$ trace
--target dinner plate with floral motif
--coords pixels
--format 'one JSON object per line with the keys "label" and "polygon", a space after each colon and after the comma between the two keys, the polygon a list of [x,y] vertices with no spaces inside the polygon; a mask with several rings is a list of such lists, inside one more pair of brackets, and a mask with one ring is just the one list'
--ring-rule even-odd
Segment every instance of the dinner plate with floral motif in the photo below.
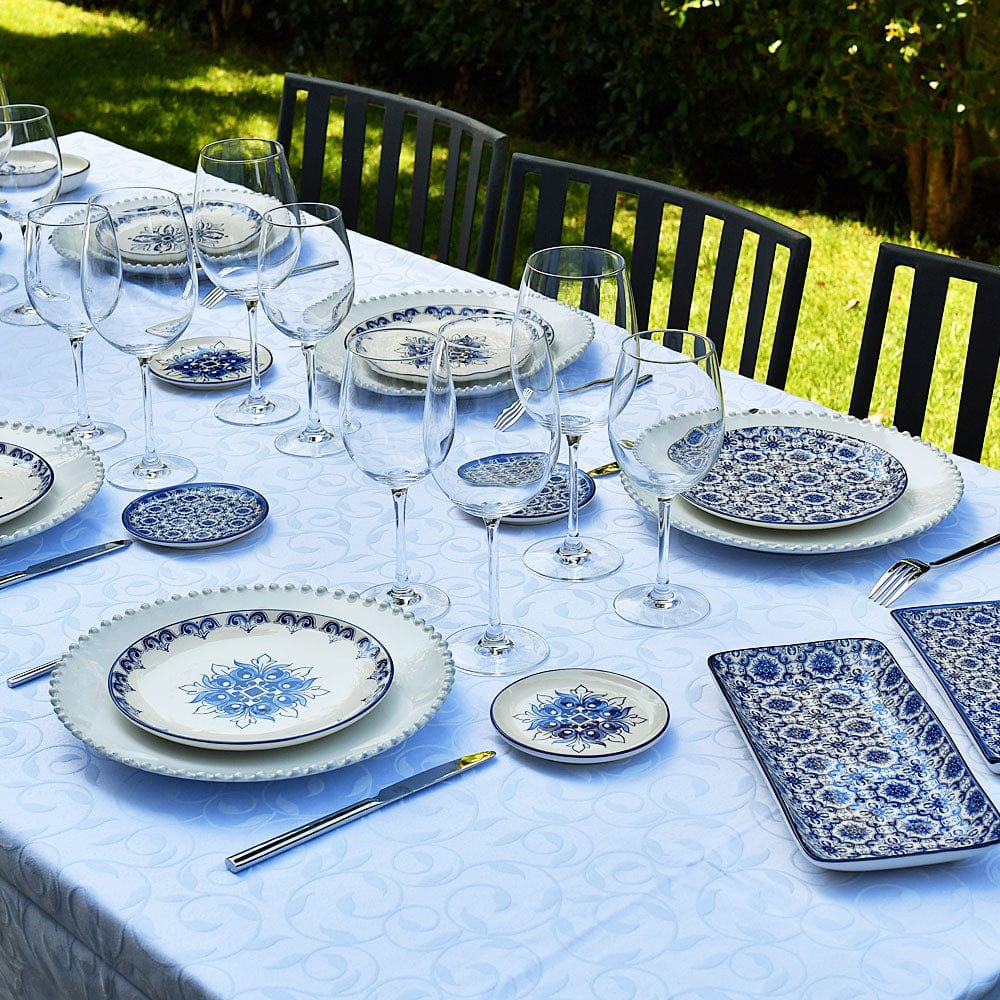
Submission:
{"label": "dinner plate with floral motif", "polygon": [[54,473],[48,462],[41,456],[22,444],[0,440],[0,524],[23,514],[42,501],[54,485]]}
{"label": "dinner plate with floral motif", "polygon": [[991,770],[1000,774],[1000,601],[986,601],[894,609],[890,612],[918,654],[926,663],[951,701],[978,746]]}
{"label": "dinner plate with floral motif", "polygon": [[[454,682],[454,665],[442,635],[412,615],[355,594],[305,586],[256,585],[203,591],[157,600],[101,622],[72,644],[53,673],[49,694],[56,714],[69,731],[97,752],[134,768],[195,780],[222,781],[258,781],[291,778],[324,772],[367,759],[401,743],[429,722],[441,707]],[[273,748],[231,748],[190,746],[140,727],[115,706],[109,694],[109,673],[121,655],[146,636],[155,647],[157,635],[178,623],[222,619],[234,611],[245,615],[250,623],[261,612],[311,618],[316,622],[337,622],[374,638],[393,663],[392,683],[376,706],[361,717],[326,735]],[[302,691],[303,678],[291,669],[307,664],[287,642],[295,642],[287,624],[270,622],[281,644],[272,646],[270,634],[260,650],[243,647],[242,625],[231,626],[231,635],[240,635],[239,660],[266,676],[271,665],[251,660],[264,654],[272,656],[289,676],[292,693],[306,698],[307,706],[318,708],[323,698],[309,699]],[[212,654],[204,672],[181,682],[192,689],[183,696],[191,700],[214,684],[222,689],[219,705],[227,698],[226,683],[212,665],[228,661]],[[362,668],[377,662],[345,635],[339,656],[350,651]],[[252,646],[256,627],[246,633]],[[240,717],[243,711],[233,707],[231,717]],[[258,697],[256,691],[246,690],[247,697]],[[266,701],[262,716],[272,710]]]}
{"label": "dinner plate with floral motif", "polygon": [[637,679],[613,672],[588,668],[567,668],[540,672],[517,680],[501,690],[492,703],[491,720],[500,735],[516,748],[537,757],[568,763],[586,764],[601,763],[623,759],[648,749],[664,734],[669,723],[669,708],[660,694]]}
{"label": "dinner plate with floral motif", "polygon": [[[197,337],[179,341],[167,349],[156,354],[150,359],[149,370],[159,380],[180,388],[208,390],[233,387],[249,383],[251,376],[250,365],[251,359],[249,342],[243,339],[223,337]],[[273,365],[273,355],[267,347],[258,343],[257,351],[260,375],[266,373]]]}
{"label": "dinner plate with floral motif", "polygon": [[726,651],[709,656],[709,666],[755,758],[780,805],[789,828],[808,860],[821,867],[840,870],[869,870],[930,864],[964,858],[1000,844],[1000,812],[984,791],[942,724],[883,643],[870,638],[848,638]]}

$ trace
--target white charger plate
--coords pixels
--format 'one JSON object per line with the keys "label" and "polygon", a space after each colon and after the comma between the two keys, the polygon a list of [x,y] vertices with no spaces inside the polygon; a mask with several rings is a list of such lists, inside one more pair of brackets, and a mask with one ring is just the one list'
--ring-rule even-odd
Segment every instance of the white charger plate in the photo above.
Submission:
{"label": "white charger plate", "polygon": [[0,440],[0,524],[25,513],[43,500],[54,484],[54,473],[48,462],[23,444]]}
{"label": "white charger plate", "polygon": [[[907,485],[901,497],[885,511],[870,519],[836,527],[793,531],[740,524],[717,517],[699,509],[679,497],[671,504],[671,525],[690,534],[721,543],[759,551],[788,554],[814,554],[856,551],[889,544],[914,536],[937,524],[955,509],[963,493],[963,479],[952,458],[938,448],[904,432],[842,414],[823,411],[810,412],[770,410],[727,413],[726,428],[762,425],[815,427],[832,430],[879,445],[902,463],[907,475]],[[623,487],[636,503],[653,516],[657,516],[658,502],[652,494],[635,486],[623,475]]]}
{"label": "white charger plate", "polygon": [[0,525],[0,547],[17,542],[45,531],[63,522],[83,509],[96,495],[104,481],[104,468],[96,453],[88,447],[68,435],[46,428],[18,422],[0,421],[0,439],[19,444],[44,457],[53,470],[54,480],[52,487],[41,500],[29,510]]}
{"label": "white charger plate", "polygon": [[[451,654],[441,634],[411,615],[348,592],[301,586],[261,586],[224,588],[174,596],[124,612],[92,629],[69,648],[53,674],[49,693],[55,712],[70,732],[96,751],[126,765],[156,773],[197,780],[254,781],[290,778],[328,771],[364,760],[395,746],[426,725],[441,707],[455,680]],[[112,704],[107,687],[108,666],[113,657],[139,636],[191,616],[218,613],[237,606],[310,612],[348,620],[379,637],[393,652],[394,682],[376,709],[351,725],[324,738],[274,750],[223,751],[186,746],[151,734],[130,723]]]}

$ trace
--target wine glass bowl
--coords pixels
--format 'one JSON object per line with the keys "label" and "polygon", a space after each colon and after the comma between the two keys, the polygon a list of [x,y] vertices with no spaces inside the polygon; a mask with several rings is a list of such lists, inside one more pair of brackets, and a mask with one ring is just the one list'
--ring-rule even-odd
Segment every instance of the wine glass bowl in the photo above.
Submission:
{"label": "wine glass bowl", "polygon": [[197,165],[191,224],[196,253],[202,269],[215,286],[246,304],[251,364],[250,388],[247,397],[223,399],[215,409],[217,418],[236,425],[264,425],[283,421],[298,412],[299,406],[294,399],[278,393],[265,394],[261,386],[257,343],[258,271],[261,230],[265,213],[271,209],[296,202],[295,190],[282,146],[273,140],[254,138],[229,138],[208,143],[200,152]]}
{"label": "wine glass bowl", "polygon": [[340,438],[321,424],[316,402],[315,348],[318,341],[340,328],[353,303],[355,284],[353,263],[346,227],[339,209],[329,204],[298,203],[269,210],[263,217],[258,260],[258,286],[261,305],[274,326],[301,346],[306,365],[308,408],[308,422],[302,430],[285,432],[274,440],[279,451],[293,456],[314,457],[332,454],[343,450]]}
{"label": "wine glass bowl", "polygon": [[[611,395],[608,429],[612,451],[624,475],[636,486],[651,493],[658,502],[658,566],[656,583],[627,589],[618,595],[613,605],[620,616],[633,623],[660,628],[672,628],[695,623],[709,614],[709,601],[697,590],[670,584],[668,570],[669,515],[672,498],[702,480],[718,457],[724,435],[724,404],[717,353],[710,338],[684,330],[658,330],[632,336],[622,341]],[[637,392],[639,378],[652,373],[652,383]]]}
{"label": "wine glass bowl", "polygon": [[189,325],[197,302],[197,282],[193,250],[183,208],[175,193],[155,188],[113,189],[91,199],[85,228],[81,266],[82,296],[87,316],[102,338],[119,350],[136,358],[140,369],[145,431],[144,455],[120,461],[107,470],[107,481],[124,489],[142,491],[190,481],[197,472],[193,462],[176,455],[159,455],[155,446],[148,369],[150,357],[176,342]]}

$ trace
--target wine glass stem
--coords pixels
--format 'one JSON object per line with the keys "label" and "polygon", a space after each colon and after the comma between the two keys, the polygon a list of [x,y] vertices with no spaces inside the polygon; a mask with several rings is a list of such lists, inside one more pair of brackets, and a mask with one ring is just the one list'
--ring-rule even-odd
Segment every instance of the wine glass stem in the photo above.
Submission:
{"label": "wine glass stem", "polygon": [[149,358],[139,358],[141,385],[141,390],[144,420],[144,453],[139,467],[146,470],[163,468],[163,463],[157,455],[153,427],[152,401],[149,382],[148,370]]}
{"label": "wine glass stem", "polygon": [[649,594],[649,599],[656,604],[668,604],[674,600],[674,595],[669,582],[669,535],[671,498],[658,498],[658,554],[656,582]]}
{"label": "wine glass stem", "polygon": [[389,595],[393,600],[404,602],[413,595],[413,589],[410,583],[407,563],[406,544],[406,504],[408,493],[408,487],[392,488],[392,494],[395,512],[395,548],[396,558],[394,583]]}
{"label": "wine glass stem", "polygon": [[568,490],[568,519],[566,536],[556,552],[560,557],[568,559],[577,559],[586,553],[579,532],[579,496],[577,479],[578,459],[578,450],[582,435],[570,434],[566,436],[568,448]]}
{"label": "wine glass stem", "polygon": [[308,417],[306,427],[303,433],[307,436],[323,436],[324,432],[320,418],[316,398],[315,343],[305,343],[301,345],[306,368]]}
{"label": "wine glass stem", "polygon": [[92,434],[96,429],[89,413],[84,374],[84,334],[69,337],[73,355],[74,365],[77,412],[77,419],[74,431],[79,434]]}
{"label": "wine glass stem", "polygon": [[488,553],[488,626],[479,641],[479,647],[490,654],[501,654],[512,647],[513,643],[505,633],[501,620],[500,608],[498,531],[500,522],[500,518],[484,518],[487,533]]}
{"label": "wine glass stem", "polygon": [[251,378],[248,398],[246,402],[249,407],[265,406],[266,402],[261,386],[257,347],[258,341],[258,324],[257,320],[258,298],[247,298],[246,303],[248,322],[248,332],[250,347],[250,362]]}

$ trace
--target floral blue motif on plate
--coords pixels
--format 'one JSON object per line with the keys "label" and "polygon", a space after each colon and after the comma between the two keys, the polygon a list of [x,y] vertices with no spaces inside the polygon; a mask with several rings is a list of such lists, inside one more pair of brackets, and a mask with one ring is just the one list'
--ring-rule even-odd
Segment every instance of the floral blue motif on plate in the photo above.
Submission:
{"label": "floral blue motif on plate", "polygon": [[[569,466],[563,463],[555,463],[550,478],[539,494],[524,507],[513,513],[503,517],[504,523],[526,525],[543,523],[567,517],[569,509]],[[577,469],[577,483],[579,506],[581,510],[596,497],[596,483],[586,472]]]}
{"label": "floral blue motif on plate", "polygon": [[898,500],[907,488],[907,473],[902,463],[887,451],[870,442],[821,428],[777,425],[761,425],[728,429],[717,461],[698,485],[682,494],[687,502],[709,513],[739,523],[783,529],[811,529],[849,524],[880,514]]}
{"label": "floral blue motif on plate", "polygon": [[[153,356],[150,362],[150,371],[161,381],[182,388],[204,389],[227,388],[247,383],[251,377],[249,341],[240,339],[207,337],[184,340]],[[258,362],[261,375],[267,372],[273,364],[273,355],[264,345],[258,343]]]}
{"label": "floral blue motif on plate", "polygon": [[108,688],[113,704],[134,724],[166,739],[206,749],[241,750],[277,749],[326,736],[360,719],[379,703],[389,690],[393,677],[393,659],[379,640],[352,622],[314,613],[272,609],[235,610],[181,620],[139,638],[116,656],[108,675]]}
{"label": "floral blue motif on plate", "polygon": [[943,726],[883,643],[867,638],[846,638],[815,642],[727,651],[709,657],[709,666],[782,809],[789,827],[808,859],[819,866],[840,870],[890,868],[953,860],[1000,843],[1000,813],[980,785]]}
{"label": "floral blue motif on plate", "polygon": [[926,662],[951,700],[992,770],[1000,774],[1000,600],[895,609],[891,613],[917,652]]}
{"label": "floral blue motif on plate", "polygon": [[0,441],[0,522],[7,521],[24,513],[45,498],[55,483],[53,468],[45,458],[19,443]]}
{"label": "floral blue motif on plate", "polygon": [[165,487],[142,495],[127,505],[122,515],[123,525],[132,535],[145,542],[162,546],[184,548],[209,547],[236,540],[249,534],[261,526],[268,515],[269,505],[261,494],[247,486],[219,483],[192,483]]}

